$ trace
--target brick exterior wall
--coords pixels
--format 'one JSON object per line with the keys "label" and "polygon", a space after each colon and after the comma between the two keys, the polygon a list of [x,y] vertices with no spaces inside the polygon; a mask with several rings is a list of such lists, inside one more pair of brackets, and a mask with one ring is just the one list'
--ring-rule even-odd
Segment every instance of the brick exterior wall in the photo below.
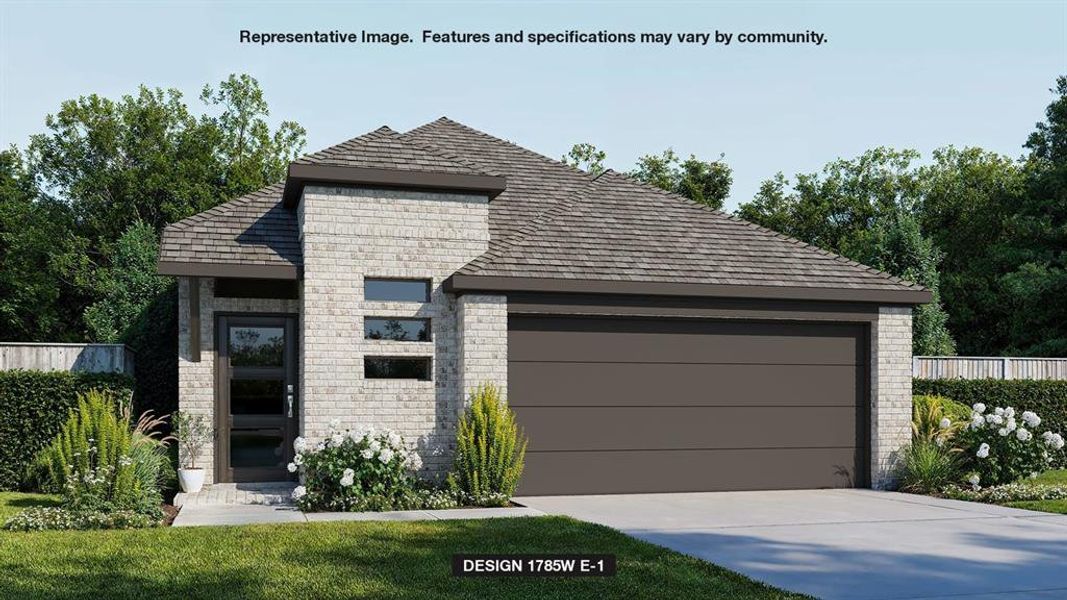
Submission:
{"label": "brick exterior wall", "polygon": [[459,389],[463,395],[464,405],[470,392],[484,382],[491,382],[497,385],[505,398],[507,391],[507,318],[507,301],[505,296],[497,295],[467,294],[457,299],[457,319],[459,351],[459,370],[460,376]]}
{"label": "brick exterior wall", "polygon": [[[190,278],[182,277],[179,282],[179,410],[201,415],[214,427],[215,421],[215,312],[266,313],[299,313],[300,305],[297,300],[230,298],[216,298],[214,294],[215,280],[210,278],[199,278],[200,322],[200,362],[191,362],[189,325],[190,317],[189,292]],[[205,483],[214,483],[214,444],[207,444],[197,464],[205,468]]]}
{"label": "brick exterior wall", "polygon": [[910,442],[911,404],[912,315],[910,307],[880,306],[877,322],[871,327],[871,484],[874,489],[892,488],[895,484],[893,473],[900,449]]}
{"label": "brick exterior wall", "polygon": [[[457,270],[489,249],[488,198],[483,195],[441,193],[349,187],[307,186],[298,216],[302,229],[304,280],[302,299],[302,430],[313,441],[324,436],[332,419],[340,422],[343,429],[369,425],[397,430],[421,453],[425,476],[438,476],[449,468],[457,418],[461,407],[465,383],[461,364],[506,378],[506,304],[463,300],[444,293],[440,284]],[[433,358],[433,381],[364,379],[364,356],[428,356]],[[419,317],[431,319],[432,342],[401,342],[364,339],[363,317]],[[430,279],[432,290],[429,303],[370,302],[363,297],[365,277]],[[502,335],[505,370],[485,368],[488,358],[475,348],[482,342],[468,339],[461,350],[457,302],[477,309],[464,311],[472,333],[484,332],[489,324],[503,328],[493,336],[497,356]]]}

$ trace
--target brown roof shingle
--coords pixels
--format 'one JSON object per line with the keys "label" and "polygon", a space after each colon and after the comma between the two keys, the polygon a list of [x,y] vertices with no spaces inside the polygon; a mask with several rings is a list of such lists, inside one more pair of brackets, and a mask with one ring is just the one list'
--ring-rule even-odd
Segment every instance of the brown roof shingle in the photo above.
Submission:
{"label": "brown roof shingle", "polygon": [[[507,188],[490,203],[490,250],[458,271],[465,276],[794,288],[919,291],[924,288],[610,171],[595,177],[565,164],[443,117],[401,135],[385,127],[304,157],[298,163],[506,177]],[[276,184],[169,226],[163,236],[161,262],[220,263],[299,266],[301,261],[295,213],[281,205],[282,184]]]}

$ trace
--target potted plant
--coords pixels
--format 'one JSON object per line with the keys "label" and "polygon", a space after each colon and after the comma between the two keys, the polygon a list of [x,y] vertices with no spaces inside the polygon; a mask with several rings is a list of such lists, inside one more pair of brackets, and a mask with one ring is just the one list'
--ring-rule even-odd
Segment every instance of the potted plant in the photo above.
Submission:
{"label": "potted plant", "polygon": [[201,491],[204,481],[204,471],[202,467],[196,467],[196,461],[204,446],[210,439],[212,432],[202,415],[192,414],[178,410],[173,416],[174,435],[177,440],[179,451],[179,462],[178,477],[180,486],[183,492],[194,493]]}

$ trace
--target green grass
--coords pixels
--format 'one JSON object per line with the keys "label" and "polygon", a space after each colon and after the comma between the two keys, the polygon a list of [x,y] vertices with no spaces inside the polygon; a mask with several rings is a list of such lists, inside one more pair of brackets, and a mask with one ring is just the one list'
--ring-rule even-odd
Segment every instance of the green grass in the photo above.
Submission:
{"label": "green grass", "polygon": [[[1053,513],[1067,514],[1067,500],[1041,500],[1037,501],[1024,501],[1004,503],[1005,506],[1029,510]],[[1030,484],[1063,485],[1067,485],[1067,469],[1060,469],[1058,470],[1050,470],[1041,474],[1036,478],[1025,481]]]}
{"label": "green grass", "polygon": [[[760,600],[804,597],[771,588],[714,565],[628,537],[612,529],[561,517],[539,517],[469,521],[353,522],[77,532],[0,533],[0,598],[114,599],[131,598],[262,598],[288,600],[307,598],[537,598],[711,598]],[[618,556],[617,576],[607,578],[454,578],[450,571],[450,555],[458,553],[612,553]]]}
{"label": "green grass", "polygon": [[59,504],[59,497],[54,495],[11,492],[0,492],[0,524],[24,509],[33,506],[55,506]]}

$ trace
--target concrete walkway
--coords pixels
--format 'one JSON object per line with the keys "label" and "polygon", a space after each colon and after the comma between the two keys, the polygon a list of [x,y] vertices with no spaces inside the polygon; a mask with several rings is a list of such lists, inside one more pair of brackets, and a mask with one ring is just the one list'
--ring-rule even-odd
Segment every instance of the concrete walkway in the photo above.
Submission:
{"label": "concrete walkway", "polygon": [[695,556],[776,586],[830,600],[924,599],[929,600],[1046,600],[1067,598],[1067,516],[902,494],[864,490],[815,490],[799,491],[545,497],[517,498],[517,502],[549,514],[560,514],[613,527],[641,539]]}

